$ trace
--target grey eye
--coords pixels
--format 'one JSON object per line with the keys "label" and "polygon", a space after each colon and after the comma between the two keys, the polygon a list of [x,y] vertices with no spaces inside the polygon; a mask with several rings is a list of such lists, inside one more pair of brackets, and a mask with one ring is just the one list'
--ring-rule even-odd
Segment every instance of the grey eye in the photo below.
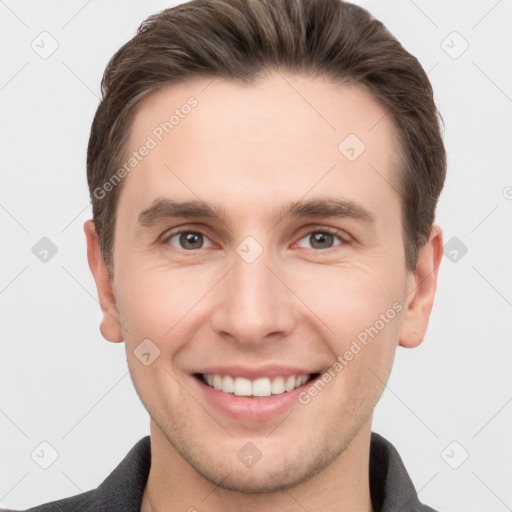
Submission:
{"label": "grey eye", "polygon": [[[308,248],[319,249],[329,249],[335,246],[334,241],[339,238],[331,233],[319,231],[316,231],[309,234],[305,237],[299,242],[299,246]],[[309,242],[310,246],[307,245]]]}
{"label": "grey eye", "polygon": [[209,240],[201,233],[190,231],[183,231],[173,235],[168,238],[168,242],[169,244],[184,250],[195,250],[203,248],[205,241]]}

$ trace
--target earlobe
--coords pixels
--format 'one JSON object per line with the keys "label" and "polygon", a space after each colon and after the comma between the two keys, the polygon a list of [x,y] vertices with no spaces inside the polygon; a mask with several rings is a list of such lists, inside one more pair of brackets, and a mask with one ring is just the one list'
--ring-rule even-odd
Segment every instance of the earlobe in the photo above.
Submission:
{"label": "earlobe", "polygon": [[437,285],[438,271],[443,253],[443,237],[441,227],[433,225],[428,243],[419,248],[417,264],[415,270],[409,274],[407,285],[405,305],[399,341],[399,345],[408,348],[413,348],[419,345],[423,341],[428,325],[430,314],[432,309]]}
{"label": "earlobe", "polygon": [[87,255],[89,266],[95,280],[100,306],[103,314],[100,326],[100,331],[102,335],[106,340],[117,343],[123,341],[122,330],[119,321],[119,316],[115,297],[113,291],[113,285],[111,276],[108,271],[102,256],[98,238],[93,220],[87,220],[84,224],[84,231],[86,236],[87,248]]}

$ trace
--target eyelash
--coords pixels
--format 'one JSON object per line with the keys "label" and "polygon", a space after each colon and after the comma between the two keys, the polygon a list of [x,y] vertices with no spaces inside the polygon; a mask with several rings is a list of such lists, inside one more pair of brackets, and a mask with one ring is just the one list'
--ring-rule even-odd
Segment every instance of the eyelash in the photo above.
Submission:
{"label": "eyelash", "polygon": [[[334,250],[338,247],[349,243],[348,236],[343,236],[339,230],[324,226],[317,226],[304,233],[298,241],[300,241],[309,235],[316,233],[327,233],[337,238],[340,244],[334,246],[326,249],[317,249],[311,248],[314,252],[327,254]],[[204,237],[209,239],[209,236],[202,230],[196,227],[187,229],[186,227],[176,231],[172,231],[165,235],[161,243],[164,245],[169,245],[169,240],[175,236],[187,233],[200,234]],[[179,250],[185,253],[195,254],[196,250],[187,250],[179,248]]]}

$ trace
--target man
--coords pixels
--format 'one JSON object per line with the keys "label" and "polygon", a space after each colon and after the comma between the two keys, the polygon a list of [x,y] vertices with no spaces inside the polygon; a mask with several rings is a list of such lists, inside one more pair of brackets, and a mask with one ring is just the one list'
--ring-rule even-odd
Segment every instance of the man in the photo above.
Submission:
{"label": "man", "polygon": [[129,368],[137,393],[150,415],[150,436],[142,439],[98,489],[29,510],[160,511],[169,510],[210,511],[430,511],[420,502],[398,454],[390,443],[371,431],[372,413],[388,378],[397,346],[416,347],[423,340],[431,311],[442,252],[442,232],[434,223],[435,207],[444,182],[446,158],[431,87],[421,66],[381,24],[360,7],[334,0],[194,0],[150,17],[110,61],[102,82],[103,97],[91,129],[87,168],[94,218],[85,223],[89,265],[94,276],[103,313],[100,332],[110,342],[125,342]]}

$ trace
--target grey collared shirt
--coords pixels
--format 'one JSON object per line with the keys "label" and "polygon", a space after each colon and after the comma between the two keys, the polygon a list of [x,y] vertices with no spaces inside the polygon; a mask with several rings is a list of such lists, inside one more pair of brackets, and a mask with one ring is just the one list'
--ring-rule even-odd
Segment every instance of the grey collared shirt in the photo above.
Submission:
{"label": "grey collared shirt", "polygon": [[[151,462],[150,436],[146,436],[137,442],[121,462],[97,488],[78,495],[31,508],[24,512],[140,512],[143,493],[148,478]],[[411,480],[397,451],[392,444],[378,434],[372,432],[370,450],[370,489],[374,512],[436,512],[431,508],[420,503]],[[14,512],[2,508],[1,512]]]}

